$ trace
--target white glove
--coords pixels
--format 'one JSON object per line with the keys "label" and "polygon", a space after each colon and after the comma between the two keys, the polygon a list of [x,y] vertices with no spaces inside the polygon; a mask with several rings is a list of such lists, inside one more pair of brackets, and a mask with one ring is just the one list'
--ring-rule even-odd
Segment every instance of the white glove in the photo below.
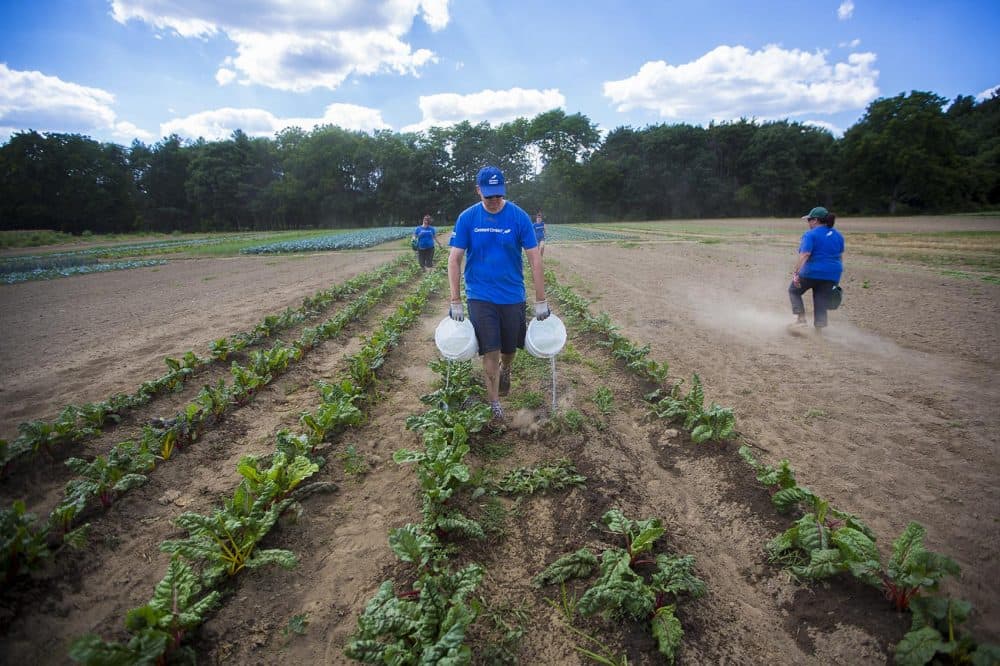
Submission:
{"label": "white glove", "polygon": [[552,313],[546,301],[542,301],[537,301],[534,306],[535,316],[540,321],[545,319]]}
{"label": "white glove", "polygon": [[450,303],[449,308],[448,314],[451,319],[460,322],[464,320],[464,308],[462,302]]}

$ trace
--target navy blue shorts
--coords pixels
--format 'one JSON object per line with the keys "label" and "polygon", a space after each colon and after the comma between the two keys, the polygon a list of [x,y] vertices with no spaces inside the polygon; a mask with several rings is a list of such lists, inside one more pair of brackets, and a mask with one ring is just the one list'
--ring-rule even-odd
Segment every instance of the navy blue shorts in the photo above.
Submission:
{"label": "navy blue shorts", "polygon": [[526,320],[525,303],[501,305],[479,300],[468,300],[469,317],[476,334],[480,356],[499,349],[502,354],[510,354],[524,346],[527,325]]}

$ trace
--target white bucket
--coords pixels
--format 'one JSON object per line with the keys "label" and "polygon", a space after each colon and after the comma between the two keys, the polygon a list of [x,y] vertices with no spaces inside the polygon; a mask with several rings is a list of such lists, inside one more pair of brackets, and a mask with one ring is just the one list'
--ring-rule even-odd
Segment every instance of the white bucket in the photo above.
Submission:
{"label": "white bucket", "polygon": [[478,352],[478,345],[473,327],[470,321],[466,319],[460,322],[446,316],[438,325],[435,331],[435,343],[441,355],[447,360],[457,361],[473,359]]}
{"label": "white bucket", "polygon": [[533,356],[540,358],[553,358],[560,352],[566,343],[567,335],[566,329],[562,321],[555,314],[550,314],[546,319],[540,320],[533,318],[527,328],[525,340],[525,350]]}

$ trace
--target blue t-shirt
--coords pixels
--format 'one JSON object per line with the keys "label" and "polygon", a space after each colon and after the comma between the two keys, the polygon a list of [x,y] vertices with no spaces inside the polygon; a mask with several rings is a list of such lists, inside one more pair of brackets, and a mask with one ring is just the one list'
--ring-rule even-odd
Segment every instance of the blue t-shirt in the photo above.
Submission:
{"label": "blue t-shirt", "polygon": [[526,212],[507,200],[500,212],[495,215],[489,213],[480,202],[461,212],[456,222],[450,246],[465,250],[465,262],[464,275],[468,300],[484,300],[496,304],[514,304],[526,302],[526,295],[522,267],[522,250],[538,247],[531,221]]}
{"label": "blue t-shirt", "polygon": [[414,234],[417,238],[417,249],[432,249],[434,246],[434,241],[436,233],[436,229],[432,226],[425,227],[423,225],[416,227]]}
{"label": "blue t-shirt", "polygon": [[843,271],[842,256],[845,246],[844,238],[837,230],[821,224],[803,234],[799,248],[800,253],[809,252],[810,256],[800,271],[801,276],[813,279],[839,282]]}
{"label": "blue t-shirt", "polygon": [[533,222],[533,226],[535,234],[536,241],[543,241],[545,236],[545,226],[544,222],[539,222],[535,221],[537,222]]}

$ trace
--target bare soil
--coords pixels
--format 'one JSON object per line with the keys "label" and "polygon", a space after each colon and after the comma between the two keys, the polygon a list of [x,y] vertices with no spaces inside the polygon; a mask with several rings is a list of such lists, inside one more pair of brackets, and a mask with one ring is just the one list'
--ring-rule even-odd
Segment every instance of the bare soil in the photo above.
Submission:
{"label": "bare soil", "polygon": [[[470,635],[477,663],[497,663],[505,655],[526,664],[587,664],[574,647],[596,648],[570,633],[550,603],[559,590],[532,588],[529,580],[557,556],[586,545],[605,546],[609,537],[593,526],[613,506],[636,518],[660,517],[666,526],[665,549],[694,556],[708,594],[679,606],[686,637],[678,663],[886,664],[910,619],[893,611],[877,591],[844,578],[813,586],[800,585],[766,559],[764,544],[791,523],[777,513],[735,450],[745,442],[768,464],[788,457],[800,483],[871,525],[884,557],[908,521],[927,527],[927,547],[955,558],[963,573],[943,589],[975,604],[969,628],[980,641],[1000,642],[998,487],[1000,284],[950,274],[906,257],[906,244],[879,246],[879,257],[852,246],[852,236],[901,231],[1000,230],[1000,219],[940,219],[911,221],[843,220],[837,223],[847,237],[845,300],[823,335],[791,335],[786,290],[800,228],[792,221],[718,221],[747,229],[708,244],[686,234],[643,233],[629,242],[549,243],[545,259],[559,279],[609,314],[631,340],[651,346],[651,358],[669,362],[673,380],[701,376],[707,399],[736,409],[738,440],[698,446],[670,425],[647,415],[641,395],[647,388],[614,362],[591,336],[570,325],[570,343],[557,362],[557,411],[579,410],[586,418],[579,429],[552,424],[549,365],[523,358],[514,377],[507,429],[477,435],[469,464],[501,471],[566,456],[589,478],[585,488],[500,501],[502,507],[468,499],[466,509],[493,527],[486,543],[461,542],[456,562],[479,561],[489,572],[478,593],[485,607]],[[287,258],[172,259],[163,267],[1,287],[0,436],[12,438],[20,421],[53,417],[64,404],[99,400],[163,373],[163,357],[206,351],[209,341],[243,330],[314,293],[389,261],[398,249]],[[292,549],[300,559],[298,568],[245,571],[235,578],[223,603],[193,639],[200,660],[209,663],[348,663],[342,651],[366,602],[387,577],[405,587],[411,573],[388,549],[387,530],[420,519],[417,481],[411,469],[392,462],[393,451],[421,444],[404,419],[425,409],[418,397],[432,389],[433,331],[447,306],[440,294],[390,357],[368,423],[333,442],[318,478],[336,483],[338,491],[305,499],[301,518],[282,520],[263,546]],[[297,427],[298,414],[319,404],[314,381],[343,375],[345,359],[405,294],[317,349],[254,400],[151,475],[148,483],[92,517],[91,545],[82,553],[61,552],[44,568],[0,594],[0,663],[65,663],[68,643],[89,630],[121,641],[124,612],[147,601],[168,563],[158,542],[182,535],[171,522],[181,511],[208,511],[237,485],[236,463],[242,455],[271,451],[276,430]],[[39,459],[35,468],[0,482],[4,504],[17,495],[44,516],[66,479],[59,460]],[[640,626],[613,626],[594,620],[577,625],[633,664],[657,663],[652,641]],[[189,392],[155,401],[84,447],[91,455],[125,438],[149,418],[170,414]],[[601,414],[592,398],[602,385],[615,394],[612,414]],[[347,473],[348,446],[367,463],[364,474]],[[512,407],[528,391],[541,395],[539,408]],[[291,618],[306,615],[303,634],[290,629]],[[499,622],[525,629],[515,640]]]}

